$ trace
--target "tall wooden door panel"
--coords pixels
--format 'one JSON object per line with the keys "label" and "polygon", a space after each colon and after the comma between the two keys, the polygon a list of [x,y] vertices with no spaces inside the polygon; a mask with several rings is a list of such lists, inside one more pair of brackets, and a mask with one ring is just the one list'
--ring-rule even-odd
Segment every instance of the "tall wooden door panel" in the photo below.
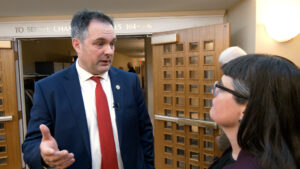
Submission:
{"label": "tall wooden door panel", "polygon": [[[221,51],[229,46],[230,28],[228,23],[187,29],[154,34],[153,37],[157,37],[175,34],[177,38],[176,43],[165,43],[153,45],[153,62],[154,96],[154,111],[155,117],[154,124],[155,146],[155,163],[157,169],[179,168],[180,169],[206,169],[211,163],[215,156],[220,154],[214,138],[220,134],[216,124],[209,118],[209,111],[212,104],[212,96],[211,91],[214,81],[219,80],[221,76],[220,66],[218,62],[218,57]],[[169,40],[164,39],[165,42]]]}
{"label": "tall wooden door panel", "polygon": [[14,52],[12,48],[0,48],[0,169],[21,169],[21,160],[20,143],[18,121],[18,117],[17,100],[16,87],[14,55]]}

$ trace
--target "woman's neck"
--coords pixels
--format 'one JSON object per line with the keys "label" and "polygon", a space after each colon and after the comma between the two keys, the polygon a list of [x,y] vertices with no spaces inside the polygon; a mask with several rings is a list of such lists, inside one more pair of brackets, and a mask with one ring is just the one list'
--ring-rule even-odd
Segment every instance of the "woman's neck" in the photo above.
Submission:
{"label": "woman's neck", "polygon": [[232,156],[234,160],[237,160],[237,158],[241,149],[239,145],[238,146],[237,138],[238,128],[223,128],[224,133],[225,133],[229,140],[232,148]]}

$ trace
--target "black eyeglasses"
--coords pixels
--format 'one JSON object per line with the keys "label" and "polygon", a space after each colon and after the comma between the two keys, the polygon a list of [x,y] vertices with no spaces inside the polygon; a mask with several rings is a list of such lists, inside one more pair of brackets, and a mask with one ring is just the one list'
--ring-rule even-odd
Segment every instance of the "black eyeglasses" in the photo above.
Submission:
{"label": "black eyeglasses", "polygon": [[220,93],[215,89],[218,88],[219,88],[234,95],[234,96],[245,99],[249,99],[248,98],[239,93],[235,91],[225,87],[222,85],[217,81],[214,83],[213,90],[213,95],[214,97],[218,95]]}

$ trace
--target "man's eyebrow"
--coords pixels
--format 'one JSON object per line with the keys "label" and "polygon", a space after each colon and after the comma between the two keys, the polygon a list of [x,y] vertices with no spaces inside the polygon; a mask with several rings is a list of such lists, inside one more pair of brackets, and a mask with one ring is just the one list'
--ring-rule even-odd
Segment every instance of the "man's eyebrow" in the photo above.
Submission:
{"label": "man's eyebrow", "polygon": [[98,41],[105,41],[106,39],[101,37],[94,40]]}
{"label": "man's eyebrow", "polygon": [[[97,38],[96,41],[107,41],[107,39],[100,37],[101,38]],[[117,38],[113,38],[112,41],[112,42],[116,42],[117,40]]]}

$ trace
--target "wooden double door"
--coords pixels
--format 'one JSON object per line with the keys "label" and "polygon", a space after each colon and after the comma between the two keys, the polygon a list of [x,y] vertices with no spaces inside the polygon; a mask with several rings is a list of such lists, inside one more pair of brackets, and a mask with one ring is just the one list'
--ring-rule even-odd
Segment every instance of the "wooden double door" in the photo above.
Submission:
{"label": "wooden double door", "polygon": [[218,148],[215,139],[219,134],[219,130],[216,125],[211,119],[209,115],[209,111],[212,104],[212,97],[211,90],[215,81],[220,79],[222,74],[218,60],[219,54],[229,46],[230,38],[230,25],[227,23],[194,28],[173,31],[154,34],[152,38],[167,37],[177,37],[174,43],[162,38],[162,43],[153,45],[153,60],[154,106],[155,163],[157,169],[207,169],[212,162],[215,156],[221,153]]}

